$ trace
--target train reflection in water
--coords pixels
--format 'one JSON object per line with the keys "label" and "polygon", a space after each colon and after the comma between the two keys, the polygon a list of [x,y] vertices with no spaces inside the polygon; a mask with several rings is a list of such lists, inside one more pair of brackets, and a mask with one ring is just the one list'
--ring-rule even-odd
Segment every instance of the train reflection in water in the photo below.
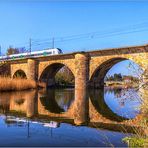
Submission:
{"label": "train reflection in water", "polygon": [[35,124],[39,124],[45,127],[52,128],[56,128],[60,127],[60,123],[53,121],[44,122],[42,121],[29,120],[26,118],[21,117],[9,116],[5,116],[4,119],[5,123],[9,126],[12,126],[10,125],[15,126],[22,126],[29,123]]}

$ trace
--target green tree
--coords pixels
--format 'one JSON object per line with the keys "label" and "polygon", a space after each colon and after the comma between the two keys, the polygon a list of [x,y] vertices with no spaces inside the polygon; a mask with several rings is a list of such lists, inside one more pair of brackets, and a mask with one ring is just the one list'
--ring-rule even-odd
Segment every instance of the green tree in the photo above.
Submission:
{"label": "green tree", "polygon": [[65,66],[66,67],[64,67],[60,70],[58,72],[55,77],[56,84],[61,85],[73,85],[74,83],[74,77],[71,71]]}

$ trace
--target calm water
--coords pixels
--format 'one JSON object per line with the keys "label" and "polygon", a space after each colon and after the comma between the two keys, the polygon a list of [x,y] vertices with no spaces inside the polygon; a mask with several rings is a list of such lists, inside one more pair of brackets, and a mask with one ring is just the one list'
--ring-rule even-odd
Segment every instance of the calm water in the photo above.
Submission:
{"label": "calm water", "polygon": [[[61,117],[60,115],[65,113],[69,111],[74,102],[74,89],[52,89],[47,91],[46,90],[34,91],[11,92],[7,93],[0,93],[0,131],[0,146],[113,146],[128,146],[122,142],[122,138],[128,135],[121,132],[105,130],[106,129],[100,129],[94,126],[90,126],[91,119],[88,124],[83,126],[75,126],[73,120],[68,117]],[[88,99],[91,101],[96,111],[97,111],[107,118],[117,119],[122,118],[122,119],[133,118],[139,113],[138,107],[140,104],[139,97],[136,91],[132,89],[126,90],[120,89],[112,90],[107,89],[103,90],[90,90]],[[26,116],[29,116],[33,118],[27,118]]]}

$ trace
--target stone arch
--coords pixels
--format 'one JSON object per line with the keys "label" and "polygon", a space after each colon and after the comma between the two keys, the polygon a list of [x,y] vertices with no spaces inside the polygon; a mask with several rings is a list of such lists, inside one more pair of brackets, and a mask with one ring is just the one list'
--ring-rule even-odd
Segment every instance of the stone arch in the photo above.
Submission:
{"label": "stone arch", "polygon": [[[103,88],[104,86],[104,79],[108,71],[116,64],[122,61],[129,60],[130,60],[137,64],[138,63],[134,60],[130,58],[126,57],[113,57],[115,58],[110,58],[100,64],[99,62],[98,65],[95,63],[97,65],[92,74],[89,81],[89,86],[95,88]],[[143,69],[139,63],[138,65]]]}
{"label": "stone arch", "polygon": [[27,76],[25,72],[26,71],[24,71],[20,69],[19,69],[15,71],[12,77],[15,78],[15,77],[26,78],[27,80]]}
{"label": "stone arch", "polygon": [[61,68],[65,66],[70,70],[74,77],[74,74],[72,70],[71,69],[70,67],[65,64],[58,62],[59,63],[54,63],[50,64],[43,69],[39,77],[39,82],[42,82],[46,83],[46,86],[52,86],[56,83],[55,82],[54,78],[56,74]]}

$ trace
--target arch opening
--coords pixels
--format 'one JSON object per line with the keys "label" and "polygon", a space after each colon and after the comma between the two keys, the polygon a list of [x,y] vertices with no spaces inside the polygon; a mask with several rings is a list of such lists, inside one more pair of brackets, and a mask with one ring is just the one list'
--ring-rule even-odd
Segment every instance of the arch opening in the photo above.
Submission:
{"label": "arch opening", "polygon": [[14,73],[13,78],[22,78],[27,79],[27,76],[23,70],[18,70]]}
{"label": "arch opening", "polygon": [[74,90],[72,89],[49,89],[45,91],[41,91],[40,94],[40,100],[42,105],[45,109],[46,110],[50,113],[56,113],[61,114],[59,113],[67,112],[74,100]]}
{"label": "arch opening", "polygon": [[[110,110],[116,114],[126,119],[132,119],[136,117],[140,112],[139,106],[141,105],[141,97],[139,93],[136,89],[139,87],[140,82],[140,78],[143,72],[141,67],[134,62],[128,59],[124,58],[115,58],[109,60],[105,62],[99,66],[98,67],[93,74],[90,80],[90,86],[94,88],[104,89],[104,101]],[[102,112],[103,115],[107,114]],[[99,91],[98,89],[97,92]],[[99,99],[98,102],[99,104]],[[98,106],[100,105],[95,105]]]}
{"label": "arch opening", "polygon": [[45,68],[41,75],[39,79],[40,82],[44,82],[46,85],[46,87],[74,87],[74,75],[70,69],[65,65],[60,63],[57,63],[50,65]]}
{"label": "arch opening", "polygon": [[52,113],[58,113],[67,112],[74,100],[74,89],[73,89],[75,81],[74,75],[71,71],[66,65],[60,63],[56,63],[50,65],[45,68],[40,77],[39,81],[45,83],[47,88],[48,88],[43,94],[44,97],[41,97],[40,99],[42,104],[45,108],[47,110]]}
{"label": "arch opening", "polygon": [[89,82],[90,87],[95,88],[104,88],[104,79],[108,71],[116,64],[122,61],[128,60],[124,58],[113,58],[115,59],[111,59],[105,62],[99,66],[97,68],[92,75],[90,79],[90,84]]}

